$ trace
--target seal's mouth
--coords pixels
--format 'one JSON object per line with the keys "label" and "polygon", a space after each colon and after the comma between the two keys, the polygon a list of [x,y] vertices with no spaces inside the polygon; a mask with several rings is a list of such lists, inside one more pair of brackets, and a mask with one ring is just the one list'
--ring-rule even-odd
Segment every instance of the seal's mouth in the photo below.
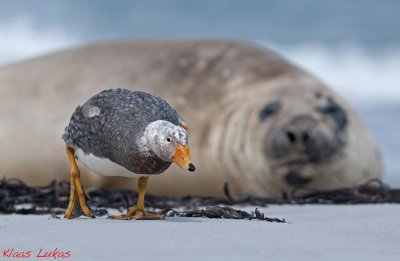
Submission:
{"label": "seal's mouth", "polygon": [[288,184],[296,186],[305,185],[309,183],[314,179],[310,177],[305,177],[301,175],[303,174],[295,169],[290,169],[284,177],[284,179]]}
{"label": "seal's mouth", "polygon": [[302,157],[292,157],[289,159],[283,159],[273,161],[276,162],[273,164],[279,168],[285,167],[283,168],[297,168],[302,167],[306,165],[317,165],[323,161],[317,159],[305,156]]}
{"label": "seal's mouth", "polygon": [[274,168],[274,173],[282,178],[288,185],[295,186],[300,186],[308,184],[314,179],[316,173],[315,169],[318,165],[308,160],[293,160],[281,163]]}

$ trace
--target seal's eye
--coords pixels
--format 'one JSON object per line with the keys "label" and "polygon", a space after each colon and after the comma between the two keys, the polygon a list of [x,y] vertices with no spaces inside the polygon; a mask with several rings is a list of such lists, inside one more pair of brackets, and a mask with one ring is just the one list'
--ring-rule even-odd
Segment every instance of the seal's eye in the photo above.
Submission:
{"label": "seal's eye", "polygon": [[280,103],[278,102],[274,102],[267,104],[260,112],[259,117],[261,121],[263,121],[277,112],[279,112],[278,111],[280,107]]}
{"label": "seal's eye", "polygon": [[326,106],[322,108],[318,108],[318,111],[329,116],[336,122],[337,126],[338,129],[341,130],[345,128],[348,122],[347,115],[343,108],[338,105],[330,96],[327,101],[327,105]]}
{"label": "seal's eye", "polygon": [[169,142],[172,140],[170,138],[166,138],[166,141]]}

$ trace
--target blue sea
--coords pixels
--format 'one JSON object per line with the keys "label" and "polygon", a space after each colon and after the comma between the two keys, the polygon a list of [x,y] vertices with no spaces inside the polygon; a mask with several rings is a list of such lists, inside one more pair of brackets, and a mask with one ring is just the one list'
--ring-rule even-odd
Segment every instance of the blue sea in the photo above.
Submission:
{"label": "blue sea", "polygon": [[147,0],[140,1],[116,0],[112,1],[44,0],[27,1],[17,0],[2,0],[0,7],[0,64],[3,65],[49,52],[99,41],[108,41],[118,39],[177,37],[214,37],[235,39],[253,42],[273,49],[294,63],[315,75],[352,102],[380,144],[385,162],[385,181],[393,186],[400,187],[400,137],[400,86],[400,1],[392,0],[343,0],[333,1],[311,0],[264,0],[205,0],[201,1],[179,0]]}

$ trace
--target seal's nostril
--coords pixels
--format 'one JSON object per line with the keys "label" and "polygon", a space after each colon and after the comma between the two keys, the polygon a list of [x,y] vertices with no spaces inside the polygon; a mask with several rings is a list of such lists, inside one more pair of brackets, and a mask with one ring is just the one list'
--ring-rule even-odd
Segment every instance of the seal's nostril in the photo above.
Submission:
{"label": "seal's nostril", "polygon": [[296,137],[294,133],[290,131],[287,131],[286,134],[287,137],[290,142],[293,143],[296,141]]}
{"label": "seal's nostril", "polygon": [[308,143],[310,137],[309,136],[308,132],[304,132],[302,136],[302,140],[304,144]]}

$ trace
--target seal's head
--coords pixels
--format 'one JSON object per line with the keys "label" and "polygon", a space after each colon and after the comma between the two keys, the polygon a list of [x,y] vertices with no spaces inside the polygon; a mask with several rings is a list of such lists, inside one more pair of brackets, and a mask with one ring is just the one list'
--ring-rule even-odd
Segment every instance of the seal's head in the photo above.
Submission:
{"label": "seal's head", "polygon": [[364,135],[355,128],[353,113],[346,104],[342,98],[318,81],[301,73],[294,73],[263,82],[259,82],[249,88],[244,92],[230,93],[227,99],[223,101],[209,128],[210,132],[204,137],[209,141],[203,145],[205,155],[209,155],[210,161],[217,159],[220,164],[220,172],[231,174],[223,176],[234,194],[254,194],[262,196],[280,196],[284,192],[290,193],[295,187],[302,186],[321,188],[333,188],[350,181],[346,174],[350,171],[360,171],[358,165],[350,170],[347,166],[352,166],[356,164],[348,164],[349,154],[356,150],[349,150],[349,144],[355,144],[354,134],[358,133]]}
{"label": "seal's head", "polygon": [[300,84],[285,88],[273,88],[273,95],[266,96],[264,104],[260,103],[258,110],[258,118],[260,126],[261,147],[263,156],[269,167],[267,175],[271,175],[287,188],[303,185],[308,185],[315,181],[332,161],[337,161],[346,145],[347,139],[347,129],[349,121],[346,111],[340,104],[336,96],[330,94],[330,90],[321,88],[314,82],[310,84]]}

